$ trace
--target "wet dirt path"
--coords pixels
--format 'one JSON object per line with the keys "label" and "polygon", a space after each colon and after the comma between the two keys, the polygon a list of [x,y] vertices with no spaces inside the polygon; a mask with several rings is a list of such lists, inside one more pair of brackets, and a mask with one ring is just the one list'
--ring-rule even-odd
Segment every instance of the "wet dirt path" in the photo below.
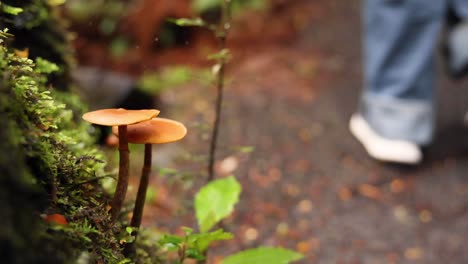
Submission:
{"label": "wet dirt path", "polygon": [[[468,154],[468,130],[461,125],[464,112],[468,109],[468,93],[466,82],[452,82],[441,76],[438,109],[438,131],[435,143],[427,149],[425,161],[420,166],[408,167],[379,163],[368,158],[363,149],[347,130],[348,119],[356,108],[361,85],[360,30],[360,12],[359,1],[309,1],[302,5],[312,14],[295,39],[265,47],[252,44],[250,48],[233,51],[245,58],[230,67],[230,80],[223,111],[223,121],[219,141],[222,148],[217,157],[221,161],[231,158],[239,162],[233,172],[243,185],[241,201],[226,225],[238,237],[233,242],[219,244],[213,255],[224,255],[238,250],[260,245],[283,246],[302,252],[307,258],[300,263],[348,264],[401,263],[452,263],[459,264],[468,263]],[[173,105],[191,105],[179,112],[189,111],[192,106],[200,110],[184,120],[190,125],[213,116],[204,112],[210,106],[212,97],[187,86],[177,93],[186,93],[185,101],[179,101]],[[234,154],[228,146],[254,146],[254,151],[249,154]],[[187,144],[198,142],[199,134],[188,139]],[[205,143],[199,145],[200,152],[205,151]],[[172,218],[168,223],[179,223]]]}

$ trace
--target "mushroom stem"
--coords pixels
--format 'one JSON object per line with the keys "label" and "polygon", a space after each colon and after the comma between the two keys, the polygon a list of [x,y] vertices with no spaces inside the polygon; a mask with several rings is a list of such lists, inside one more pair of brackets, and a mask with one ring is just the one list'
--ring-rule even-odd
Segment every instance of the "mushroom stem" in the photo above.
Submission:
{"label": "mushroom stem", "polygon": [[[151,170],[152,154],[152,144],[145,144],[144,157],[144,162],[140,181],[136,199],[130,226],[134,227],[139,229],[141,224],[144,206],[146,198],[147,189],[149,184],[149,175]],[[126,245],[124,251],[124,256],[131,256],[134,252],[134,246],[135,242],[127,244]],[[135,241],[136,241],[138,234],[138,230],[134,230],[131,234],[135,237]]]}
{"label": "mushroom stem", "polygon": [[127,135],[127,125],[118,126],[119,138],[119,154],[120,158],[119,163],[119,172],[116,189],[111,205],[111,221],[113,224],[116,220],[121,210],[126,194],[128,185],[129,177],[129,151]]}
{"label": "mushroom stem", "polygon": [[[134,227],[139,228],[141,224],[144,206],[146,198],[147,189],[149,184],[149,175],[151,170],[152,154],[152,144],[145,144],[144,159],[144,164],[142,169],[142,173],[137,194],[135,205],[131,222],[131,226]],[[135,237],[136,239],[136,232]]]}

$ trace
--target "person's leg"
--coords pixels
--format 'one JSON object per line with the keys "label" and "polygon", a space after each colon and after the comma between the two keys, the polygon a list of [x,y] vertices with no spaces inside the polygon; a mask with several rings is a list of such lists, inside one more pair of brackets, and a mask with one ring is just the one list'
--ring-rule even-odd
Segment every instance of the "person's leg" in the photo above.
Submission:
{"label": "person's leg", "polygon": [[[468,0],[450,0],[450,8],[454,15],[457,19],[455,25],[451,25],[450,32],[448,36],[447,44],[448,60],[448,65],[451,72],[455,77],[466,75],[468,72],[468,49],[467,45],[468,41]],[[465,125],[468,125],[468,112],[464,116]]]}
{"label": "person's leg", "polygon": [[462,20],[467,21],[468,19],[468,0],[450,0],[450,7],[459,19]]}
{"label": "person's leg", "polygon": [[361,103],[360,114],[375,134],[386,139],[403,141],[420,145],[428,144],[431,140],[433,131],[434,63],[434,50],[444,17],[446,5],[445,0],[366,0],[364,8],[364,90]]}
{"label": "person's leg", "polygon": [[445,44],[449,73],[454,77],[460,77],[466,75],[468,72],[468,49],[467,45],[468,41],[468,0],[449,0],[449,15],[455,18],[448,21],[448,27],[449,33]]}

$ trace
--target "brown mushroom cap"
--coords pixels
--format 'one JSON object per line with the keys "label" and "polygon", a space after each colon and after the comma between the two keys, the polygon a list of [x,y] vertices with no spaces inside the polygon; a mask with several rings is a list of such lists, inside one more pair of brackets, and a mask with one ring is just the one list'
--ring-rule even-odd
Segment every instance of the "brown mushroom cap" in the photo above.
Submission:
{"label": "brown mushroom cap", "polygon": [[160,111],[155,109],[133,110],[128,110],[121,108],[117,109],[103,109],[86,113],[81,117],[85,120],[91,123],[100,125],[109,126],[115,126],[128,125],[138,123],[143,121],[148,120],[158,115]]}
{"label": "brown mushroom cap", "polygon": [[[145,144],[156,144],[167,143],[177,141],[181,139],[186,135],[187,131],[186,127],[181,123],[170,119],[162,118],[153,118],[153,119],[128,126],[127,129],[128,143]],[[118,135],[118,129],[114,125],[113,130],[114,134]]]}

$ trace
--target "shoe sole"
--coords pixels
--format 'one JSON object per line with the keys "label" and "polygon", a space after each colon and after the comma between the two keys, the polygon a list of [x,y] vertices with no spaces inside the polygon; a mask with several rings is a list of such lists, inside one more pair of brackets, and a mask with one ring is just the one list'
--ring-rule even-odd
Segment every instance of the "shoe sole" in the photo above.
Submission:
{"label": "shoe sole", "polygon": [[[418,147],[411,143],[405,141],[395,140],[390,140],[383,138],[373,131],[364,119],[358,115],[353,115],[350,120],[349,128],[354,137],[363,145],[369,156],[377,160],[385,162],[398,163],[413,165],[420,163],[422,159],[422,154]],[[384,150],[385,148],[387,152],[379,150],[373,146],[377,145],[384,146]],[[394,150],[399,148],[402,149],[406,148],[408,151],[396,151]],[[391,149],[394,151],[387,151],[387,150]],[[408,152],[413,152],[412,154],[408,154]]]}

